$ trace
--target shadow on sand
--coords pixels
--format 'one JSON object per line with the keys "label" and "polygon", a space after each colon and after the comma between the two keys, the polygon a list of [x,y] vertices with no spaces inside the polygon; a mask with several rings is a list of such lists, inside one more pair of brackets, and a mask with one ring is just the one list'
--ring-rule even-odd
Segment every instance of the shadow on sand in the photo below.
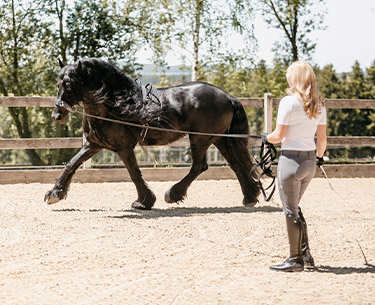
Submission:
{"label": "shadow on sand", "polygon": [[364,264],[364,267],[334,267],[322,265],[317,266],[315,270],[314,269],[315,272],[326,273],[331,273],[339,275],[343,275],[357,273],[361,274],[362,273],[375,273],[375,265],[370,264],[366,263],[368,264]]}
{"label": "shadow on sand", "polygon": [[259,207],[250,208],[244,207],[227,207],[223,208],[217,207],[202,208],[196,207],[181,208],[161,209],[154,209],[149,211],[131,210],[124,210],[119,212],[125,212],[131,214],[127,214],[118,216],[109,216],[110,218],[127,219],[151,219],[155,218],[178,217],[187,217],[201,215],[213,214],[217,214],[250,213],[255,213],[262,212],[267,213],[282,212],[282,208],[276,207],[264,206]]}

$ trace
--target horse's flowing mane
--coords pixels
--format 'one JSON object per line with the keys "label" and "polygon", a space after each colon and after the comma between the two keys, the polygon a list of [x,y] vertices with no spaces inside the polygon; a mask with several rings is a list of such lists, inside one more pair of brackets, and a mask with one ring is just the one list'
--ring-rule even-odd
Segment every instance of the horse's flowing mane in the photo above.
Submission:
{"label": "horse's flowing mane", "polygon": [[113,65],[100,59],[92,58],[81,60],[82,67],[81,74],[84,80],[84,85],[89,89],[90,95],[90,103],[95,104],[101,104],[106,106],[109,112],[110,116],[120,120],[135,122],[152,126],[158,126],[171,127],[168,118],[161,114],[162,102],[162,97],[158,90],[151,87],[149,85],[143,86],[141,82],[130,78],[119,69]]}

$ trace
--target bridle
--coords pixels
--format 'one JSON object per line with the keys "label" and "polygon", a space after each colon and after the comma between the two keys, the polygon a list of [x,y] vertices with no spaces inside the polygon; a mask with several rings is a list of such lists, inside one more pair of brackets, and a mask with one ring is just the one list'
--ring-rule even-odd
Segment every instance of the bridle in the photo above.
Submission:
{"label": "bridle", "polygon": [[73,113],[77,112],[77,108],[76,105],[71,106],[62,100],[60,99],[55,99],[54,103],[55,105],[56,106],[60,108],[64,108],[70,112]]}

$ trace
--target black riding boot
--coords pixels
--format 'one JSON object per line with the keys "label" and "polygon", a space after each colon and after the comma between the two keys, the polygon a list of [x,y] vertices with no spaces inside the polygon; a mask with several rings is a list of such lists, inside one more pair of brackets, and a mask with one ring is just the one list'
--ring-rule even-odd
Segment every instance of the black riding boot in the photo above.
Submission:
{"label": "black riding boot", "polygon": [[272,270],[288,272],[299,272],[304,270],[304,262],[302,256],[301,244],[302,238],[302,227],[300,219],[295,217],[293,214],[287,214],[286,217],[286,223],[287,229],[290,248],[290,257],[282,264],[278,265],[274,265],[269,268]]}
{"label": "black riding boot", "polygon": [[314,260],[310,252],[307,230],[307,224],[304,217],[300,207],[299,208],[299,216],[301,221],[302,229],[302,254],[305,266],[308,269],[314,269],[315,265]]}

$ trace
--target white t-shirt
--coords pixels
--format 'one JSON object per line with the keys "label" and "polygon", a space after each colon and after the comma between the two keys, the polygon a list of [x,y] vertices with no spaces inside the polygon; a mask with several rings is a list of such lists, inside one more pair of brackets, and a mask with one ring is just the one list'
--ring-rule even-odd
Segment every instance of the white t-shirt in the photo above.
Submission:
{"label": "white t-shirt", "polygon": [[309,119],[305,111],[304,111],[302,102],[298,100],[296,94],[282,98],[279,105],[276,124],[283,125],[288,125],[287,131],[285,136],[281,143],[281,150],[288,150],[311,151],[316,149],[316,145],[314,139],[318,124],[319,125],[326,125],[326,109],[322,104],[322,107],[316,118]]}

